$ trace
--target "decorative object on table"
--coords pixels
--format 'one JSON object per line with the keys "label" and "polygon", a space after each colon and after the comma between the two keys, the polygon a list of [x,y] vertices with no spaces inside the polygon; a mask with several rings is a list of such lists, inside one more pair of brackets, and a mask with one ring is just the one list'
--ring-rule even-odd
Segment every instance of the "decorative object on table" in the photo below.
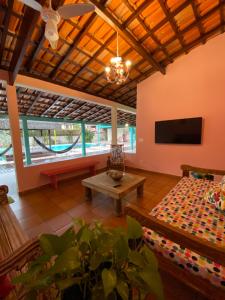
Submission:
{"label": "decorative object on table", "polygon": [[124,175],[125,174],[121,171],[117,170],[108,170],[107,173],[107,175],[113,179],[115,181],[120,181]]}
{"label": "decorative object on table", "polygon": [[117,144],[115,145],[111,145],[110,154],[107,161],[107,169],[109,170],[113,169],[114,170],[119,170],[125,172],[125,155],[123,149],[123,145],[121,144]]}
{"label": "decorative object on table", "polygon": [[142,237],[143,234],[141,225],[133,218],[127,216],[127,229],[123,228],[117,228],[105,229],[99,221],[92,224],[87,224],[81,220],[75,221],[76,231],[73,226],[60,236],[49,234],[43,234],[39,240],[43,254],[31,263],[26,273],[13,279],[14,284],[22,284],[27,287],[29,294],[34,298],[44,294],[51,290],[52,299],[56,299],[71,300],[71,299],[82,300],[98,299],[100,296],[103,299],[144,299],[150,293],[154,295],[154,299],[163,299],[163,291],[156,258],[153,253],[143,242]]}
{"label": "decorative object on table", "polygon": [[122,57],[120,56],[119,55],[119,44],[118,31],[117,33],[117,56],[111,58],[109,66],[106,67],[105,70],[107,81],[111,83],[115,83],[115,84],[119,85],[125,82],[127,79],[129,75],[129,71],[131,66],[131,62],[130,60],[124,61]]}
{"label": "decorative object on table", "polygon": [[8,204],[8,196],[7,196],[9,189],[8,191],[8,186],[6,185],[1,185],[0,188],[0,204]]}
{"label": "decorative object on table", "polygon": [[34,9],[35,10],[39,11],[44,22],[46,22],[45,31],[45,36],[48,41],[53,49],[57,48],[58,41],[59,39],[58,28],[57,28],[61,18],[66,19],[73,18],[71,17],[81,16],[87,13],[91,12],[95,10],[95,6],[93,4],[89,3],[74,3],[61,6],[57,10],[53,10],[51,0],[49,0],[49,7],[42,7],[37,1],[33,0],[18,0],[21,2]]}

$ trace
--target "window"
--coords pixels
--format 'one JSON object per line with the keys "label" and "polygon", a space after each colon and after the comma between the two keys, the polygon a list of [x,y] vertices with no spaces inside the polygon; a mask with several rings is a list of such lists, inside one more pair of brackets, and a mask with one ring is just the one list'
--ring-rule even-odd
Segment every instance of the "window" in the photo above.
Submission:
{"label": "window", "polygon": [[85,130],[86,150],[86,155],[90,156],[91,155],[109,152],[111,143],[112,135],[111,125],[98,124],[94,125],[87,125],[89,124],[85,125]]}
{"label": "window", "polygon": [[25,148],[26,158],[26,164],[37,164],[41,163],[68,159],[82,156],[82,143],[81,124],[75,123],[61,122],[49,121],[23,120],[23,128],[24,136],[27,137],[27,144]]}
{"label": "window", "polygon": [[118,144],[123,144],[124,146],[124,151],[127,152],[136,152],[136,129],[135,127],[125,126],[122,127],[122,126],[117,128],[117,140]]}

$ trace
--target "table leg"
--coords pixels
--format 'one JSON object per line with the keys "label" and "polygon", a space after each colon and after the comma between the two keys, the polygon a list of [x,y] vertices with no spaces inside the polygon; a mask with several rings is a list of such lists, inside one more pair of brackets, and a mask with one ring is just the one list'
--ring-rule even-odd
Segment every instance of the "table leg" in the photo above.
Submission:
{"label": "table leg", "polygon": [[92,201],[92,190],[90,188],[86,187],[85,188],[85,196],[86,200],[91,201]]}
{"label": "table leg", "polygon": [[116,216],[120,217],[122,214],[122,200],[120,199],[116,199],[114,200],[115,202],[115,210]]}
{"label": "table leg", "polygon": [[144,189],[144,184],[142,184],[138,186],[137,189],[137,196],[139,197],[143,197]]}

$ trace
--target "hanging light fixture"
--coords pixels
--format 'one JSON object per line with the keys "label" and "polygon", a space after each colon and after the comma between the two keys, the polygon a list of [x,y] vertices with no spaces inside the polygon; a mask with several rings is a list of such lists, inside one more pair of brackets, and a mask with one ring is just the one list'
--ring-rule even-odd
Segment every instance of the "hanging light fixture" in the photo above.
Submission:
{"label": "hanging light fixture", "polygon": [[118,35],[118,31],[117,34],[117,55],[116,57],[112,57],[110,61],[110,65],[105,68],[106,77],[108,82],[113,83],[119,85],[125,82],[129,75],[129,71],[131,66],[131,62],[130,60],[124,61],[119,55]]}

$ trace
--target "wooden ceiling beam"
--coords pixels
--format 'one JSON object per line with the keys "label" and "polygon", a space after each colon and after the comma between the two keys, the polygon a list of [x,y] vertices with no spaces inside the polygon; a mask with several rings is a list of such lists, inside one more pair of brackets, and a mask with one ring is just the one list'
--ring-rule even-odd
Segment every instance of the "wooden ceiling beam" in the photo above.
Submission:
{"label": "wooden ceiling beam", "polygon": [[62,112],[70,106],[70,105],[77,104],[77,102],[80,100],[76,99],[71,99],[71,102],[67,104],[56,113],[53,117],[54,118],[58,117],[61,113],[64,113]]}
{"label": "wooden ceiling beam", "polygon": [[64,97],[60,96],[58,96],[54,101],[51,105],[50,103],[50,105],[41,115],[42,118],[44,116],[55,106],[56,102],[62,99],[64,99]]}
{"label": "wooden ceiling beam", "polygon": [[[206,40],[220,31],[222,26],[225,26],[225,22],[222,23],[215,28],[214,28],[208,32],[204,34],[204,36],[197,39],[191,43],[187,46],[186,46],[188,51],[189,51],[196,46],[201,43],[202,43],[203,39],[207,39]],[[180,50],[179,50],[172,55],[172,56],[174,59],[183,53],[181,48]]]}
{"label": "wooden ceiling beam", "polygon": [[26,113],[26,115],[31,113],[34,107],[40,99],[42,95],[41,91],[40,93],[39,91],[35,98],[33,102],[29,108]]}
{"label": "wooden ceiling beam", "polygon": [[57,72],[62,66],[66,61],[75,49],[75,48],[80,41],[84,35],[90,28],[93,24],[96,19],[97,15],[96,13],[93,13],[88,19],[85,23],[83,27],[79,32],[73,42],[73,43],[66,53],[62,58],[55,68],[53,69],[49,75],[50,78],[54,78]]}
{"label": "wooden ceiling beam", "polygon": [[5,45],[6,39],[8,32],[9,23],[13,7],[14,0],[8,0],[8,6],[6,11],[5,12],[5,16],[3,22],[4,26],[3,31],[1,38],[0,51],[0,65],[1,63],[1,58],[2,60]]}
{"label": "wooden ceiling beam", "polygon": [[[171,59],[167,50],[161,43],[159,39],[152,33],[151,32],[149,33],[151,38],[163,52],[167,58],[172,64],[173,60],[171,60]],[[146,31],[147,32],[149,31],[149,27],[145,24],[143,20],[141,18],[139,13],[136,17],[139,22]],[[135,10],[128,0],[122,0],[126,5],[133,13],[134,14],[136,14],[136,12]],[[143,3],[144,5],[147,1]],[[149,3],[148,4],[149,6]]]}
{"label": "wooden ceiling beam", "polygon": [[156,61],[140,44],[134,37],[131,33],[126,30],[112,14],[102,5],[96,0],[90,0],[90,2],[96,6],[96,10],[97,14],[101,17],[125,39],[131,47],[132,47],[144,58],[157,70],[161,72],[163,74],[165,74],[165,68]]}
{"label": "wooden ceiling beam", "polygon": [[37,46],[34,50],[29,58],[29,59],[25,67],[25,69],[29,72],[30,72],[34,61],[38,54],[42,48],[43,44],[45,40],[44,30],[43,28],[43,33],[42,31],[41,36],[37,44]]}
{"label": "wooden ceiling beam", "polygon": [[89,103],[85,102],[81,104],[81,105],[71,112],[68,113],[68,115],[67,113],[65,117],[74,117],[72,116],[78,112],[76,111],[78,111],[84,107],[89,105],[87,104]]}
{"label": "wooden ceiling beam", "polygon": [[[220,5],[221,5],[220,10],[220,15],[221,23],[225,22],[224,21],[224,13],[223,6],[221,4],[222,4],[222,0],[219,1]],[[225,26],[221,26],[221,33],[224,33],[225,29]]]}
{"label": "wooden ceiling beam", "polygon": [[134,13],[131,14],[124,23],[123,26],[124,28],[128,27],[131,22],[138,16],[142,13],[142,11],[154,2],[154,0],[149,0],[151,1],[144,1],[139,7],[135,8],[133,8]]}
{"label": "wooden ceiling beam", "polygon": [[[18,37],[17,42],[15,48],[16,50],[12,58],[10,66],[10,76],[9,81],[10,85],[13,85],[15,81],[17,75],[22,64],[25,53],[30,40],[34,29],[39,17],[40,13],[37,11],[27,6],[26,6],[24,15],[22,23],[18,34],[19,38]],[[40,5],[44,4],[45,0],[40,0]]]}
{"label": "wooden ceiling beam", "polygon": [[158,0],[159,4],[160,4],[161,8],[166,16],[166,17],[179,41],[182,47],[187,54],[187,51],[185,49],[185,44],[184,39],[178,28],[175,20],[173,16],[171,16],[168,8],[163,0]]}
{"label": "wooden ceiling beam", "polygon": [[[192,1],[191,3],[194,14],[196,21],[200,22],[198,24],[198,28],[201,38],[204,34],[204,30],[202,25],[202,21],[201,23],[198,11],[196,4],[197,3],[193,0]],[[207,40],[203,40],[203,45],[206,41]]]}
{"label": "wooden ceiling beam", "polygon": [[68,85],[71,85],[73,81],[74,81],[76,77],[80,75],[87,67],[92,61],[96,59],[103,50],[105,48],[115,39],[116,35],[114,32],[111,37],[109,37],[103,46],[101,46],[89,60],[81,67],[79,71],[75,74],[74,75],[68,82]]}
{"label": "wooden ceiling beam", "polygon": [[[143,37],[140,41],[141,43],[147,38],[150,36],[150,33],[154,33],[158,30],[164,25],[168,22],[167,18],[165,18],[161,21],[155,26],[151,29],[149,29],[149,32],[144,36]],[[189,5],[190,5],[192,0],[186,0],[186,1],[174,10],[175,11],[170,12],[170,16],[173,17],[177,15],[179,13]]]}
{"label": "wooden ceiling beam", "polygon": [[[201,17],[199,17],[198,21],[196,21],[192,23],[182,30],[180,31],[182,35],[189,31],[195,27],[197,27],[200,22],[202,23],[205,20],[218,11],[218,9],[222,9],[223,8],[225,4],[225,0],[220,0],[221,3],[216,6]],[[164,46],[168,46],[168,45],[173,42],[178,38],[175,36],[168,40],[164,45]],[[155,53],[159,51],[157,49],[154,53]],[[186,48],[188,48],[187,45]]]}

